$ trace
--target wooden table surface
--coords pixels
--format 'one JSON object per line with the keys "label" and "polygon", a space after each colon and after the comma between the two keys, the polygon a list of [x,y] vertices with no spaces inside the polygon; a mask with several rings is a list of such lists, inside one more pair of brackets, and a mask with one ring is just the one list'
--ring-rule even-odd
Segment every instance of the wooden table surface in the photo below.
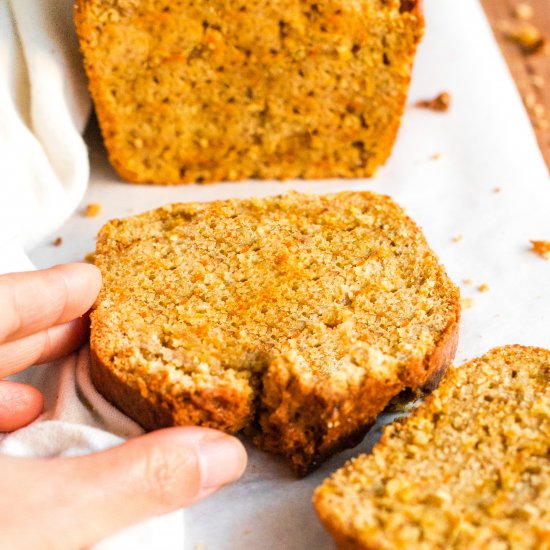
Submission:
{"label": "wooden table surface", "polygon": [[[503,53],[507,61],[522,96],[537,136],[539,144],[547,165],[550,171],[550,0],[481,0]],[[546,40],[546,46],[543,51],[532,55],[526,55],[517,44],[507,38],[505,29],[523,24],[516,14],[519,4],[530,6],[534,15],[522,22],[534,25]]]}

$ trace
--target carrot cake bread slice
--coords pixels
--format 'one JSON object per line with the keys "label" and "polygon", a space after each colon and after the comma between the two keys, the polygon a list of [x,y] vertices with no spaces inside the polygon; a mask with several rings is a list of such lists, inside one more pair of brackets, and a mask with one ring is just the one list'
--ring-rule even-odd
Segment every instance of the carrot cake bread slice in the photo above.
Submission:
{"label": "carrot cake bread slice", "polygon": [[341,549],[418,550],[446,549],[469,550],[542,550],[550,548],[550,351],[538,348],[509,346],[495,349],[481,357],[449,371],[438,389],[405,421],[390,425],[371,455],[361,455],[339,470],[315,492],[314,505],[321,520]]}
{"label": "carrot cake bread slice", "polygon": [[305,473],[334,451],[357,442],[392,398],[405,388],[417,389],[438,379],[455,354],[459,314],[459,293],[428,246],[420,230],[390,198],[370,193],[347,192],[328,196],[290,194],[271,198],[171,205],[144,214],[108,223],[99,233],[95,260],[103,275],[103,286],[91,317],[92,378],[101,393],[147,429],[173,425],[199,424],[232,432],[246,429],[261,448],[288,456],[298,472]]}

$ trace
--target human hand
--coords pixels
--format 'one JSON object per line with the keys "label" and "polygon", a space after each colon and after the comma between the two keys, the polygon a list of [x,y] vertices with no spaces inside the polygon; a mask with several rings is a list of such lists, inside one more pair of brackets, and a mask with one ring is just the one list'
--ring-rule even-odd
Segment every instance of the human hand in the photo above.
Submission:
{"label": "human hand", "polygon": [[[100,453],[74,458],[36,459],[0,456],[0,527],[2,548],[71,549],[86,547],[129,525],[194,503],[241,476],[246,465],[246,454],[242,444],[235,438],[207,428],[186,427],[159,430]],[[88,322],[85,316],[100,289],[101,279],[98,269],[88,264],[68,264],[41,271],[0,276],[0,379],[32,365],[52,361],[77,349],[87,337]],[[0,431],[8,432],[26,425],[39,415],[42,409],[42,398],[38,390],[26,385],[0,380]]]}

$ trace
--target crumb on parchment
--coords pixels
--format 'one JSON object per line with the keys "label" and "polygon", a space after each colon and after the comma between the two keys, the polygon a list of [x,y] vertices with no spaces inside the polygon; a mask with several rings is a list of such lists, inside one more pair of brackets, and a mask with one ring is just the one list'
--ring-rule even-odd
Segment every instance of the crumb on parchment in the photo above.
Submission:
{"label": "crumb on parchment", "polygon": [[461,299],[461,303],[462,309],[468,309],[472,308],[475,304],[475,301],[470,297],[464,297],[462,298]]}
{"label": "crumb on parchment", "polygon": [[456,234],[452,239],[453,242],[457,243],[463,240],[463,235],[461,234]]}
{"label": "crumb on parchment", "polygon": [[423,108],[439,112],[446,112],[449,110],[451,102],[451,95],[447,92],[442,92],[435,97],[431,99],[424,100],[420,100],[415,103],[415,106],[419,108]]}
{"label": "crumb on parchment", "polygon": [[534,252],[546,260],[550,260],[550,241],[536,240],[531,240],[532,250]]}
{"label": "crumb on parchment", "polygon": [[94,217],[98,215],[100,213],[101,209],[101,204],[97,203],[91,203],[87,205],[83,211],[83,215],[86,217]]}
{"label": "crumb on parchment", "polygon": [[62,237],[58,236],[53,240],[52,244],[57,247],[61,245],[63,241]]}
{"label": "crumb on parchment", "polygon": [[474,282],[474,280],[470,278],[467,278],[463,280],[463,283],[466,285],[472,285]]}
{"label": "crumb on parchment", "polygon": [[479,292],[483,292],[482,293],[489,291],[489,285],[486,283],[482,283],[478,288]]}

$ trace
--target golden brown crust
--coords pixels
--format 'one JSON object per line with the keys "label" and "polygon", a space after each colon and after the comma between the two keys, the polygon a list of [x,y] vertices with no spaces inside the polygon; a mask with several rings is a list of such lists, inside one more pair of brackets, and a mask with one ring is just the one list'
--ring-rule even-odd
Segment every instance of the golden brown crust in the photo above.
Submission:
{"label": "golden brown crust", "polygon": [[90,373],[92,381],[100,393],[109,401],[148,431],[178,425],[199,425],[222,430],[231,433],[237,432],[247,425],[252,414],[252,404],[249,396],[244,395],[235,388],[226,385],[201,389],[193,388],[189,391],[173,395],[167,392],[159,380],[152,377],[146,381],[122,375],[113,368],[105,357],[100,343],[91,339],[91,360]]}
{"label": "golden brown crust", "polygon": [[349,3],[338,0],[324,0],[314,3],[291,0],[265,1],[253,4],[224,0],[213,13],[208,2],[175,3],[164,0],[76,0],[75,23],[98,118],[111,163],[127,182],[167,184],[245,179],[354,177],[371,176],[390,154],[405,105],[414,55],[425,26],[419,1],[397,0]]}

